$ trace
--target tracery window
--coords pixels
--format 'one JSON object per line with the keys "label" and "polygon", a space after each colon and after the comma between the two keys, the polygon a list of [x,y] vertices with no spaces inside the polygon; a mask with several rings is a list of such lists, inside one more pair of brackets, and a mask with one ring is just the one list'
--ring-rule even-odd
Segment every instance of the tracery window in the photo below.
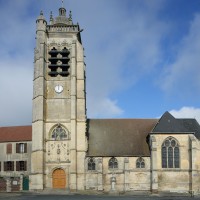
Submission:
{"label": "tracery window", "polygon": [[162,147],[162,168],[179,168],[180,166],[180,159],[179,146],[177,140],[172,137],[169,137],[163,142]]}
{"label": "tracery window", "polygon": [[109,161],[109,163],[108,164],[110,169],[117,169],[118,167],[118,162],[116,158],[112,157]]}
{"label": "tracery window", "polygon": [[51,139],[58,140],[63,140],[67,139],[67,134],[65,129],[62,129],[64,128],[60,125],[58,125],[53,131],[51,137],[53,138]]}
{"label": "tracery window", "polygon": [[145,168],[145,162],[143,158],[141,157],[139,157],[136,161],[136,168]]}
{"label": "tracery window", "polygon": [[95,159],[93,158],[89,158],[88,161],[88,170],[96,170],[96,166]]}

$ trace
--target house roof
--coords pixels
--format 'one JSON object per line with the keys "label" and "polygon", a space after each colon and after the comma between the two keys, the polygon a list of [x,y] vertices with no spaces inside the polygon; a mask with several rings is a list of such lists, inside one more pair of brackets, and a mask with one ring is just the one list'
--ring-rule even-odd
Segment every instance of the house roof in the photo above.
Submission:
{"label": "house roof", "polygon": [[199,140],[200,138],[200,126],[196,120],[196,119],[174,118],[169,112],[165,112],[160,119],[152,131],[152,133],[182,133],[193,133]]}
{"label": "house roof", "polygon": [[147,141],[147,136],[151,131],[158,121],[158,119],[89,119],[87,124],[88,128],[89,145],[88,150],[88,156],[149,156],[150,154],[149,147]]}
{"label": "house roof", "polygon": [[32,139],[32,126],[15,126],[11,127],[0,127],[0,142],[10,142],[27,141],[31,141]]}

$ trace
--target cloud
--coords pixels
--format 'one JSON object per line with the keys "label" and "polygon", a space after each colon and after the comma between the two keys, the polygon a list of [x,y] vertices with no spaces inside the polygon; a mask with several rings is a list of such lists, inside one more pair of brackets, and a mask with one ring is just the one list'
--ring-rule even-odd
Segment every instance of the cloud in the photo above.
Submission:
{"label": "cloud", "polygon": [[176,118],[195,118],[200,124],[200,108],[188,107],[183,107],[179,110],[174,110],[168,111]]}
{"label": "cloud", "polygon": [[[88,117],[103,117],[107,116],[112,117],[120,116],[123,112],[123,108],[119,107],[118,103],[112,95],[120,92],[132,86],[142,77],[151,72],[160,61],[161,53],[160,41],[165,33],[166,27],[158,18],[158,14],[164,5],[164,0],[154,3],[149,3],[148,1],[136,2],[130,1],[124,2],[112,0],[108,1],[107,0],[97,1],[86,0],[82,2],[76,0],[72,2],[67,2],[67,12],[72,9],[74,23],[78,22],[84,30],[82,34],[83,44],[86,50],[87,78],[87,99]],[[32,73],[32,68],[26,68],[26,66],[31,66],[33,59],[33,53],[35,33],[35,22],[40,10],[44,11],[46,20],[48,20],[50,11],[53,10],[53,16],[58,16],[58,2],[50,2],[46,0],[39,2],[22,0],[14,1],[10,0],[0,6],[0,17],[5,20],[2,21],[4,29],[1,30],[0,44],[5,48],[0,48],[0,59],[10,61],[1,63],[0,68],[4,68],[6,75],[11,69],[16,68],[17,70],[13,70],[17,76],[10,72],[10,79],[16,82],[25,78],[24,76],[30,77],[25,73]],[[27,119],[24,104],[21,100],[12,105],[12,111],[21,107],[21,113],[25,113],[23,119]],[[32,94],[28,94],[32,87],[32,77],[26,84],[26,98],[32,99]],[[17,119],[15,120],[10,111],[6,119],[12,124],[19,123]],[[11,86],[8,98],[9,100],[17,93]],[[9,84],[9,80],[3,77],[1,82],[3,87]],[[1,105],[6,105],[6,99],[1,99]],[[6,92],[3,88],[1,94],[5,96]],[[26,124],[27,120],[22,120],[22,124]],[[18,65],[15,60],[21,60]],[[95,109],[102,106],[107,108]],[[7,14],[10,9],[13,11]],[[29,119],[32,118],[30,113]],[[96,105],[98,101],[100,105]],[[22,61],[22,55],[24,60]]]}
{"label": "cloud", "polygon": [[[86,51],[87,77],[87,92],[88,96],[87,100],[88,114],[89,117],[94,117],[97,115],[93,111],[93,107],[97,94],[102,100],[111,99],[113,94],[119,94],[124,90],[133,86],[136,82],[152,72],[160,62],[162,56],[160,43],[167,27],[157,16],[159,11],[164,5],[162,4],[149,4],[148,1],[144,1],[138,5],[138,3],[131,1],[130,8],[126,8],[127,4],[123,2],[118,1],[113,4],[114,1],[107,1],[105,6],[105,1],[101,2],[94,2],[98,4],[91,9],[85,8],[84,12],[89,13],[86,15],[82,15],[83,27],[86,22],[86,29],[83,33],[83,40]],[[117,117],[116,116],[113,112],[113,117]],[[96,16],[92,18],[91,16]]]}
{"label": "cloud", "polygon": [[35,24],[30,15],[28,7],[30,6],[30,2],[22,0],[17,1],[7,1],[0,4],[0,16],[2,20],[2,29],[0,33],[0,42],[1,46],[0,51],[0,98],[0,126],[7,126],[22,125],[31,124],[32,108],[32,91],[33,69],[33,54],[34,32]]}
{"label": "cloud", "polygon": [[[110,99],[106,98],[101,98],[95,97],[94,101],[91,97],[88,101],[89,101],[90,109],[88,113],[88,115],[91,116],[91,115],[95,117],[96,118],[102,117],[103,116],[105,118],[109,118],[115,116],[120,116],[124,111],[120,108],[117,105],[117,101],[114,101]],[[93,111],[91,112],[93,113],[89,113],[89,112]]]}
{"label": "cloud", "polygon": [[5,62],[0,61],[1,70],[0,77],[0,98],[1,96],[0,105],[0,112],[1,110],[0,119],[0,126],[4,126],[25,125],[31,125],[32,101],[32,86],[31,88],[33,78],[32,67],[29,62],[26,62],[23,58],[20,60],[15,60],[15,66],[12,66],[13,62],[9,60]]}
{"label": "cloud", "polygon": [[169,65],[165,67],[166,69],[161,79],[161,86],[164,91],[169,94],[179,96],[183,98],[200,100],[200,64],[199,60],[200,44],[200,14],[196,14],[193,21],[191,22],[190,27],[189,33],[183,38],[177,49],[174,62]]}
{"label": "cloud", "polygon": [[[78,22],[84,30],[82,33],[82,39],[85,49],[87,69],[86,71],[87,99],[88,117],[120,117],[123,113],[126,117],[126,110],[119,106],[117,99],[117,95],[134,86],[137,81],[142,80],[149,76],[153,76],[152,72],[157,70],[163,58],[163,54],[161,42],[168,32],[169,27],[162,20],[159,16],[165,4],[165,0],[160,1],[155,3],[147,1],[124,1],[108,0],[96,1],[87,0],[83,1],[75,0],[66,2],[67,13],[72,10],[74,23]],[[4,72],[0,76],[1,89],[0,94],[3,98],[0,101],[2,111],[7,112],[3,107],[8,108],[12,103],[12,109],[4,119],[4,122],[9,121],[10,124],[25,124],[31,122],[31,111],[32,87],[33,53],[35,33],[35,21],[42,8],[48,21],[50,11],[53,10],[54,17],[58,15],[58,11],[59,3],[47,0],[35,3],[35,0],[21,0],[15,1],[9,0],[0,5],[0,15],[4,29],[1,30],[0,37],[0,43],[3,48],[0,49],[0,68]],[[9,93],[4,87],[10,84],[11,80],[17,84],[18,88],[25,87],[23,92],[17,92],[14,87],[9,86]],[[172,74],[170,70],[165,74],[164,83],[167,83],[167,77]],[[21,115],[21,122],[14,116],[20,111]],[[7,99],[16,99],[14,104]],[[9,73],[9,79],[3,76]],[[25,98],[27,98],[27,104],[25,104]],[[12,8],[12,12],[8,13]],[[26,83],[26,87],[22,85]]]}

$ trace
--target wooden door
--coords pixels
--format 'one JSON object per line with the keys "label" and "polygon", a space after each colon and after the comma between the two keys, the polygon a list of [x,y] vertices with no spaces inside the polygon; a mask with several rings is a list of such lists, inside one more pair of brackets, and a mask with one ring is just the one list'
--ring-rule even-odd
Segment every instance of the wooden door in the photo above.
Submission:
{"label": "wooden door", "polygon": [[65,170],[59,169],[55,169],[57,170],[54,170],[53,174],[52,178],[53,176],[53,188],[58,188],[56,189],[66,188],[66,175],[64,171]]}

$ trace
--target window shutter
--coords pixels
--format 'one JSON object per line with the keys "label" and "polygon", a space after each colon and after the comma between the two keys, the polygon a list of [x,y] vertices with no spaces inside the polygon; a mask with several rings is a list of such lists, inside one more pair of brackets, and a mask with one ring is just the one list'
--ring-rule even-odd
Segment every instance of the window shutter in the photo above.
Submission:
{"label": "window shutter", "polygon": [[24,161],[24,171],[27,171],[27,161]]}
{"label": "window shutter", "polygon": [[27,143],[24,143],[24,153],[27,153]]}
{"label": "window shutter", "polygon": [[0,172],[1,170],[1,161],[0,163]]}
{"label": "window shutter", "polygon": [[4,171],[7,171],[7,162],[4,162]]}
{"label": "window shutter", "polygon": [[20,147],[19,143],[16,143],[16,153],[19,153],[19,147]]}
{"label": "window shutter", "polygon": [[8,144],[7,145],[7,154],[11,154],[12,152],[12,144],[10,143]]}
{"label": "window shutter", "polygon": [[16,161],[16,171],[19,171],[20,166],[20,162],[18,161]]}
{"label": "window shutter", "polygon": [[11,171],[14,171],[14,161],[12,161],[11,163],[12,167],[11,165]]}

